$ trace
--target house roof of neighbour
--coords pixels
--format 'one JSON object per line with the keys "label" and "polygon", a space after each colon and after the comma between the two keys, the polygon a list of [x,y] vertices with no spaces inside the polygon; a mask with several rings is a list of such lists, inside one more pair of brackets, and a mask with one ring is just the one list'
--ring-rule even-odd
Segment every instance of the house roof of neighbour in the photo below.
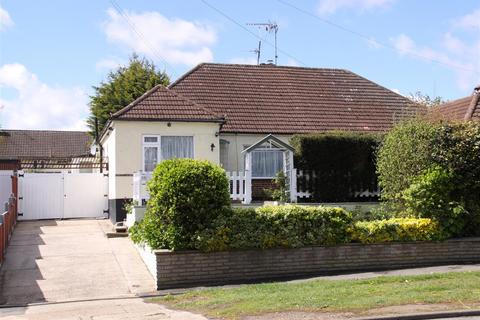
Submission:
{"label": "house roof of neighbour", "polygon": [[189,121],[222,122],[222,118],[205,108],[173,91],[166,88],[161,85],[157,85],[124,108],[118,111],[112,115],[111,119],[116,120],[130,120],[153,121]]}
{"label": "house roof of neighbour", "polygon": [[318,68],[291,67],[270,65],[242,65],[205,63],[199,65],[170,85],[170,89],[216,113],[225,116],[226,123],[222,128],[222,132],[281,134],[318,132],[332,130],[346,130],[374,132],[387,130],[400,120],[425,112],[425,108],[398,94],[347,70]]}
{"label": "house roof of neighbour", "polygon": [[431,111],[431,115],[433,119],[440,120],[451,120],[455,121],[470,120],[480,120],[480,85],[474,89],[474,93],[470,96],[451,101],[434,108]]}
{"label": "house roof of neighbour", "polygon": [[90,145],[92,140],[87,132],[75,131],[58,131],[36,130],[0,130],[0,160],[44,159],[59,158],[69,158],[90,156]]}

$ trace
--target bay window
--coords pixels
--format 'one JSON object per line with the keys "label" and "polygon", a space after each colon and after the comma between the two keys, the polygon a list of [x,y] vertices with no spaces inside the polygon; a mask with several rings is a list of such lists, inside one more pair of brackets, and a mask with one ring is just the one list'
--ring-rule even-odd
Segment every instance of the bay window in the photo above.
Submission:
{"label": "bay window", "polygon": [[278,172],[283,170],[283,152],[280,150],[267,148],[269,149],[259,149],[252,151],[251,155],[252,157],[252,177],[257,178],[274,178]]}

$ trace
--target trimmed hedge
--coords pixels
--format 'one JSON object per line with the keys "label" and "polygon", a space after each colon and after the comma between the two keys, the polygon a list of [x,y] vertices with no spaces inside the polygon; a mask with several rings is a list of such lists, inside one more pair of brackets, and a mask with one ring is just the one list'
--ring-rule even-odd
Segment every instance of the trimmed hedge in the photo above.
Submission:
{"label": "trimmed hedge", "polygon": [[138,242],[146,242],[153,248],[168,248],[173,250],[184,249],[189,249],[193,247],[193,236],[198,231],[210,226],[214,220],[230,207],[230,198],[228,188],[228,180],[223,169],[217,165],[204,160],[182,159],[165,160],[158,164],[153,173],[152,179],[147,183],[150,195],[144,220],[138,225],[133,227],[133,235],[132,239]]}
{"label": "trimmed hedge", "polygon": [[365,244],[390,242],[397,241],[424,241],[441,240],[445,238],[445,237],[439,225],[435,220],[424,218],[394,218],[386,220],[363,221],[355,223],[352,230],[352,240]]}
{"label": "trimmed hedge", "polygon": [[350,213],[341,208],[325,207],[312,207],[292,205],[284,206],[266,206],[253,209],[235,209],[228,211],[224,211],[224,215],[220,216],[211,227],[199,232],[196,236],[195,248],[204,251],[222,251],[236,249],[285,247],[290,248],[314,245],[332,245],[350,242],[349,227],[353,221]]}
{"label": "trimmed hedge", "polygon": [[[310,179],[310,185],[306,186],[313,195],[313,200],[319,202],[324,201],[329,202],[348,201],[354,199],[354,192],[367,189],[372,191],[377,190],[377,181],[375,163],[375,153],[381,139],[380,135],[346,132],[329,132],[320,134],[295,135],[290,141],[295,150],[295,164],[298,169],[310,171],[314,171],[317,179]],[[300,184],[305,183],[299,179]]]}

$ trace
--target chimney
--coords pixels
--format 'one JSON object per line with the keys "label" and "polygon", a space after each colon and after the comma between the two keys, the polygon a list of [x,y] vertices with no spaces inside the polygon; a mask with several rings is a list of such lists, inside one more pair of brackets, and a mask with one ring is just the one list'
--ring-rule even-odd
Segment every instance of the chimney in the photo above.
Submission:
{"label": "chimney", "polygon": [[472,118],[478,103],[480,102],[480,85],[477,85],[474,89],[471,102],[470,103],[469,108],[468,108],[464,118],[466,120],[471,120]]}

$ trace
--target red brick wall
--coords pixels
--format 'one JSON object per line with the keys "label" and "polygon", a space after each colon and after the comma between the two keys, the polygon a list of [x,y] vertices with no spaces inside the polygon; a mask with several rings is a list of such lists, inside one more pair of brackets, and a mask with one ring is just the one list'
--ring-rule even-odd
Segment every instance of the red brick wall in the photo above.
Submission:
{"label": "red brick wall", "polygon": [[273,183],[273,179],[252,179],[252,200],[270,200],[266,195],[264,191],[266,189],[273,189],[275,188],[275,184]]}
{"label": "red brick wall", "polygon": [[16,170],[20,169],[20,165],[18,161],[6,161],[4,162],[0,161],[0,170]]}

